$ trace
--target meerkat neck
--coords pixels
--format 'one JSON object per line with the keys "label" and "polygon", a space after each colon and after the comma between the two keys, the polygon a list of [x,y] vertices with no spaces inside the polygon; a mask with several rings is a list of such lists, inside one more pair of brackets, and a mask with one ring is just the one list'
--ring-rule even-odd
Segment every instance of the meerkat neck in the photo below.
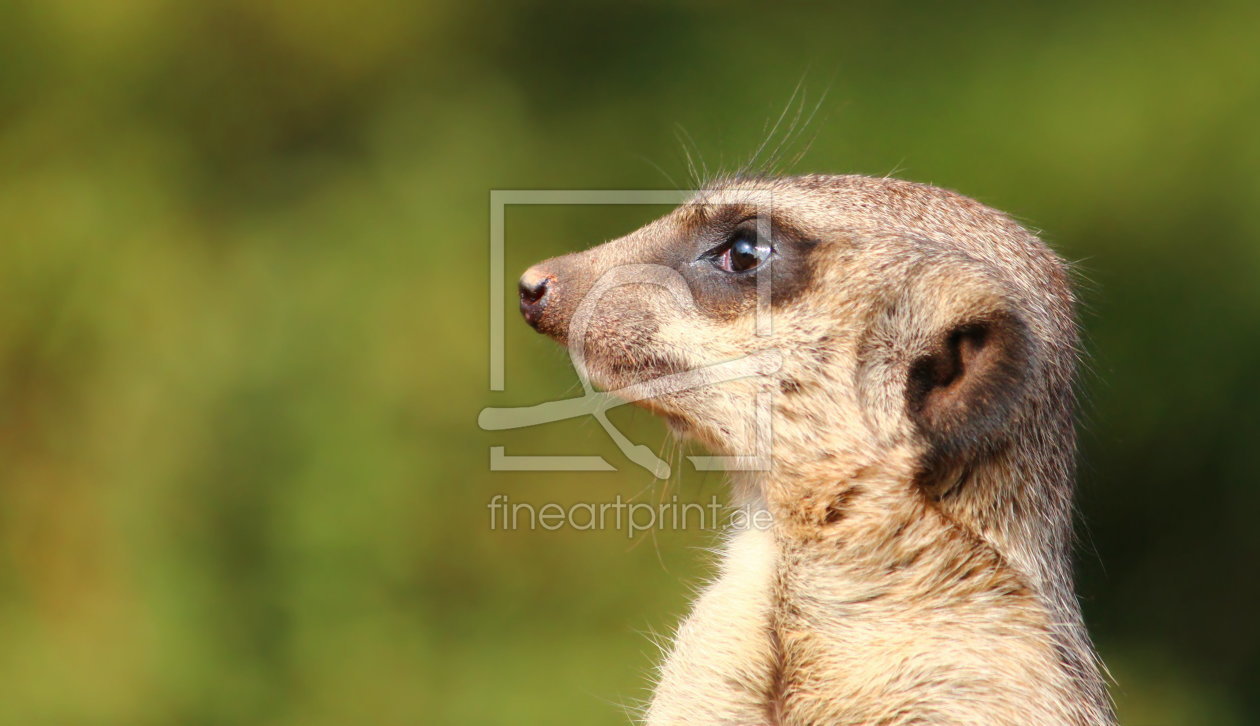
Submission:
{"label": "meerkat neck", "polygon": [[1071,558],[1075,442],[1070,421],[1066,421],[1052,445],[1027,438],[977,472],[958,491],[937,501],[941,513],[974,532],[1000,555],[1004,561],[1021,574],[1050,616],[1052,634],[1064,666],[1072,675],[1083,694],[1111,718],[1112,705],[1104,682],[1103,669],[1087,630],[1075,590]]}
{"label": "meerkat neck", "polygon": [[[1033,579],[1007,561],[1000,549],[954,519],[905,480],[864,471],[848,478],[788,482],[766,479],[767,505],[773,514],[777,554],[772,594],[771,634],[779,659],[768,698],[775,713],[800,715],[790,722],[898,723],[896,713],[936,714],[942,721],[982,723],[1110,724],[1109,707],[1090,654],[1060,632],[1059,608],[1040,593]],[[959,689],[985,695],[977,700],[958,698]]]}

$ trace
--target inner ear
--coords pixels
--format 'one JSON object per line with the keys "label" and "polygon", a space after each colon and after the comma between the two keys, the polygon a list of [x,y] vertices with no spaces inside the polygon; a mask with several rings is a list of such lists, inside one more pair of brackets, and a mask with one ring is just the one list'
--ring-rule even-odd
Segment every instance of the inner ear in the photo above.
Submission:
{"label": "inner ear", "polygon": [[1028,379],[1029,343],[1026,328],[1020,319],[1011,313],[999,312],[957,324],[940,334],[931,349],[910,365],[906,390],[907,412],[930,446],[923,464],[924,475],[952,475],[976,457],[995,451],[1005,443],[1005,428],[1021,399]]}

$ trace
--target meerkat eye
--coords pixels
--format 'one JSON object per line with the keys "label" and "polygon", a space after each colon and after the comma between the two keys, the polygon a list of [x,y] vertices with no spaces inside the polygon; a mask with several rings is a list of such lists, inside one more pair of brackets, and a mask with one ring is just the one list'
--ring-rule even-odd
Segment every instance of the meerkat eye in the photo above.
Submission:
{"label": "meerkat eye", "polygon": [[711,261],[718,268],[729,273],[743,273],[754,269],[766,261],[774,251],[770,245],[760,241],[754,229],[739,229],[726,242],[711,253]]}

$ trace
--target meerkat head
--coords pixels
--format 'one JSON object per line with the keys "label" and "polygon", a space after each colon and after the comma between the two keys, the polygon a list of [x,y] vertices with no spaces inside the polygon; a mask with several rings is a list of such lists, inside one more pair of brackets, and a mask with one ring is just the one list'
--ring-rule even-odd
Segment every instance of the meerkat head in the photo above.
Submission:
{"label": "meerkat head", "polygon": [[[530,267],[520,281],[521,310],[530,325],[569,346],[580,373],[664,416],[673,428],[728,456],[751,454],[768,428],[772,478],[839,479],[876,472],[948,505],[979,533],[1018,536],[1020,525],[1051,512],[1061,520],[1067,505],[1062,483],[1072,463],[1071,388],[1075,343],[1072,298],[1063,263],[1033,235],[998,212],[949,191],[909,182],[851,176],[728,180],[626,237]],[[1039,548],[1031,523],[1023,533],[1026,548]]]}

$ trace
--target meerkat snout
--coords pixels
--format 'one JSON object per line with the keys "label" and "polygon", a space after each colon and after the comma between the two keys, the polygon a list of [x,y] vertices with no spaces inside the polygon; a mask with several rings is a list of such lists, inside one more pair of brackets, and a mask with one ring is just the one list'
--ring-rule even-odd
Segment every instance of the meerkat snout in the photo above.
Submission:
{"label": "meerkat snout", "polygon": [[518,285],[520,310],[527,323],[537,330],[547,303],[547,296],[554,281],[554,277],[535,266],[527,270],[520,279]]}

